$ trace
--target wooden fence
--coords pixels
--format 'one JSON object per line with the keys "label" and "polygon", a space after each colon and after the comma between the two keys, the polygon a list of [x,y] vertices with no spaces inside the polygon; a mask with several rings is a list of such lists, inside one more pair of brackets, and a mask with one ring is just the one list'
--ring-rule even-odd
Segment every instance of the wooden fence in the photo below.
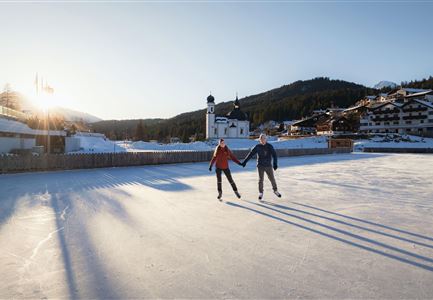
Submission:
{"label": "wooden fence", "polygon": [[[156,151],[152,152],[136,152],[114,153],[80,154],[52,154],[17,156],[0,156],[0,173],[30,172],[35,171],[61,170],[97,168],[149,165],[197,162],[210,161],[213,151]],[[353,150],[349,148],[327,149],[329,148],[319,148],[317,149],[277,149],[277,153],[279,157],[326,154],[341,153],[349,153]],[[233,150],[234,154],[240,158],[244,158],[247,154],[249,150]]]}

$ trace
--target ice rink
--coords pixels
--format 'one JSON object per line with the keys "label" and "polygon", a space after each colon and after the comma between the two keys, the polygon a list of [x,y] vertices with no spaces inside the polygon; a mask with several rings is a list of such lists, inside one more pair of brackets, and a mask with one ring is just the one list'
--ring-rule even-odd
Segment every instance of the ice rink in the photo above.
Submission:
{"label": "ice rink", "polygon": [[433,298],[433,155],[354,154],[281,158],[276,176],[283,197],[279,199],[271,193],[269,181],[265,181],[265,202],[257,201],[257,176],[254,160],[244,169],[232,164],[233,175],[243,199],[236,199],[227,181],[223,180],[224,202],[217,201],[215,173],[209,173],[207,163],[169,165],[4,175],[0,175],[0,298],[320,298]]}

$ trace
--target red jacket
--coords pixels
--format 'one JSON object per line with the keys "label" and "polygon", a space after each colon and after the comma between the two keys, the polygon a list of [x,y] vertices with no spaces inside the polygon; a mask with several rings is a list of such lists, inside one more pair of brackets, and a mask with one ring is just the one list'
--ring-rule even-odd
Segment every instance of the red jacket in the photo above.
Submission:
{"label": "red jacket", "polygon": [[210,163],[210,167],[212,167],[214,163],[216,163],[216,167],[220,169],[228,169],[229,165],[228,163],[228,159],[230,159],[235,162],[239,164],[240,162],[233,153],[229,150],[227,146],[223,148],[219,146],[217,146],[214,152],[213,158],[212,159]]}

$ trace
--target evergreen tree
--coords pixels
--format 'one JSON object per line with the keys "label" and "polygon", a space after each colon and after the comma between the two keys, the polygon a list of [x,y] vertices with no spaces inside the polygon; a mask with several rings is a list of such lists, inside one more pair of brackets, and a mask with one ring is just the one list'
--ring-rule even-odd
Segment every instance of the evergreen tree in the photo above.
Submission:
{"label": "evergreen tree", "polygon": [[143,141],[144,139],[144,129],[143,122],[141,119],[137,125],[135,132],[134,140],[139,141]]}

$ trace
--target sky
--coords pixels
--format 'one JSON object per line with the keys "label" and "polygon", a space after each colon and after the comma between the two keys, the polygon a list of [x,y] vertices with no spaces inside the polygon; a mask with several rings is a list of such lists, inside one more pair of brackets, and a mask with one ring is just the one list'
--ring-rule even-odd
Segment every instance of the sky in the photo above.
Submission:
{"label": "sky", "polygon": [[89,113],[105,119],[166,118],[184,112],[205,108],[207,95],[212,92],[218,102],[233,100],[237,92],[240,98],[258,93],[300,80],[323,76],[355,82],[371,86],[382,80],[398,82],[433,76],[433,41],[431,37],[433,2],[365,2],[361,1],[221,2],[124,2],[29,2],[21,3],[0,1],[0,87],[7,83],[30,98],[35,96],[34,82],[36,73],[45,78],[55,91],[55,104]]}

